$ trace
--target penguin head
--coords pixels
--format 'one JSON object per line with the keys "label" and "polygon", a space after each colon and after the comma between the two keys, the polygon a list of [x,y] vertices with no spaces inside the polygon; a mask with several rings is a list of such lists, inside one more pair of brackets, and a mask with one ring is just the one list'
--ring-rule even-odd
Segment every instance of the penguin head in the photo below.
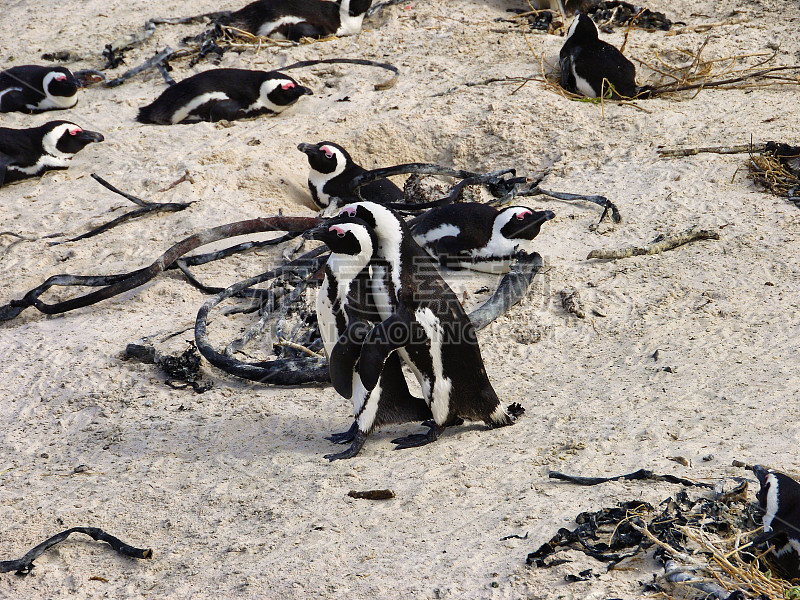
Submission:
{"label": "penguin head", "polygon": [[593,20],[587,14],[579,14],[573,21],[567,33],[566,40],[583,41],[599,40],[599,36],[597,28]]}
{"label": "penguin head", "polygon": [[326,141],[315,144],[302,143],[297,146],[298,150],[306,154],[308,159],[309,165],[312,171],[322,175],[329,176],[324,179],[328,180],[341,174],[348,166],[352,164],[352,159],[345,149],[337,144]]}
{"label": "penguin head", "polygon": [[314,95],[310,89],[300,85],[293,78],[278,72],[267,73],[266,78],[260,87],[259,99],[264,106],[275,113],[279,113],[295,103],[302,95]]}
{"label": "penguin head", "polygon": [[63,67],[54,67],[44,76],[42,84],[43,90],[46,96],[51,97],[70,98],[76,95],[79,85],[78,81],[69,70]]}
{"label": "penguin head", "polygon": [[86,130],[71,122],[65,121],[52,121],[41,127],[42,133],[42,149],[48,154],[58,157],[67,157],[75,154],[82,150],[85,146],[93,142],[100,142],[105,139],[102,134]]}
{"label": "penguin head", "polygon": [[539,234],[540,228],[545,222],[554,218],[555,214],[551,211],[535,211],[523,206],[511,207],[499,212],[495,220],[496,226],[499,225],[500,232],[506,239],[517,239],[532,240]]}
{"label": "penguin head", "polygon": [[333,253],[353,256],[360,255],[371,257],[377,245],[375,234],[372,230],[364,221],[357,219],[342,219],[336,218],[328,221],[310,232],[310,238],[324,242]]}

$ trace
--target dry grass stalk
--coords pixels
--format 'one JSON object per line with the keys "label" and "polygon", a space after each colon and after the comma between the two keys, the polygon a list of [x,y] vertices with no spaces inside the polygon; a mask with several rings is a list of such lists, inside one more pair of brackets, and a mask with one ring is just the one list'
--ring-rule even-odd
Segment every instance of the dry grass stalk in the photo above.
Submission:
{"label": "dry grass stalk", "polygon": [[800,179],[788,170],[776,157],[769,153],[763,154],[751,154],[748,163],[749,172],[748,177],[752,180],[768,189],[774,194],[781,196],[788,196],[791,189],[800,186]]}

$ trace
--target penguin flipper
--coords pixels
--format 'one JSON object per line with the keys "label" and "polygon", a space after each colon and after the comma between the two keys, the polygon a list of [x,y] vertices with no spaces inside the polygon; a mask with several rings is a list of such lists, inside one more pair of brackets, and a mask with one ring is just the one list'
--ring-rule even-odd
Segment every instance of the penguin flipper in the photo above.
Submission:
{"label": "penguin flipper", "polygon": [[407,345],[413,339],[411,335],[412,321],[408,315],[404,315],[401,307],[400,312],[395,313],[370,331],[362,346],[359,361],[359,374],[364,387],[370,391],[374,389],[378,383],[386,361],[392,352]]}
{"label": "penguin flipper", "polygon": [[0,186],[1,188],[6,178],[7,169],[9,165],[13,164],[11,157],[3,153],[0,153]]}
{"label": "penguin flipper", "polygon": [[329,359],[329,372],[333,386],[338,393],[348,399],[352,397],[353,391],[353,376],[362,348],[362,344],[367,334],[368,325],[362,321],[351,322],[332,350]]}
{"label": "penguin flipper", "polygon": [[207,120],[213,122],[224,120],[230,121],[242,116],[240,111],[244,108],[240,102],[233,100],[223,100],[210,103],[207,114]]}
{"label": "penguin flipper", "polygon": [[467,249],[465,245],[455,236],[445,236],[438,240],[436,247],[436,252],[440,265],[455,270],[461,270],[459,262],[461,259],[469,261],[469,257],[464,255]]}
{"label": "penguin flipper", "polygon": [[566,56],[561,57],[559,62],[561,79],[560,83],[562,88],[571,92],[575,92],[576,88],[576,83],[571,68],[572,64],[572,60],[567,54]]}
{"label": "penguin flipper", "polygon": [[27,102],[24,93],[20,90],[11,90],[2,95],[2,99],[0,101],[0,112],[31,112],[27,107]]}

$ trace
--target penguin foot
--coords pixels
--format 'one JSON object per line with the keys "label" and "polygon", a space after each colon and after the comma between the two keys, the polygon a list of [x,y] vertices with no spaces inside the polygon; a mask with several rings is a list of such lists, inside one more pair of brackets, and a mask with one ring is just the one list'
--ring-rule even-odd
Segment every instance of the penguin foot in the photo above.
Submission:
{"label": "penguin foot", "polygon": [[334,433],[326,437],[325,439],[334,443],[339,444],[343,444],[352,442],[355,438],[358,431],[358,425],[355,421],[348,430],[344,432],[338,433]]}
{"label": "penguin foot", "polygon": [[416,434],[392,440],[392,443],[396,444],[395,450],[424,446],[437,440],[440,434],[445,430],[445,426],[439,426],[434,423],[427,434]]}
{"label": "penguin foot", "polygon": [[323,457],[331,462],[336,460],[347,459],[351,458],[357,455],[363,446],[367,438],[366,434],[358,430],[355,435],[352,444],[347,450],[339,453],[326,455]]}
{"label": "penguin foot", "polygon": [[519,417],[525,413],[525,408],[517,402],[511,404],[506,408],[506,412],[513,418],[515,419]]}

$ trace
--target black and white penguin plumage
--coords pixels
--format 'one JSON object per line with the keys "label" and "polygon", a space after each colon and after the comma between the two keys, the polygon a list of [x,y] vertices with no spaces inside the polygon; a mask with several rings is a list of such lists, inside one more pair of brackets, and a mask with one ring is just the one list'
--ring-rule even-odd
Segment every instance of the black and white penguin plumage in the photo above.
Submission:
{"label": "black and white penguin plumage", "polygon": [[[319,328],[326,351],[329,357],[339,339],[358,322],[366,328],[381,320],[368,292],[370,275],[369,268],[377,242],[373,232],[363,223],[355,221],[338,225],[324,224],[310,232],[310,237],[324,242],[332,252],[324,270],[324,278],[316,303]],[[382,425],[430,419],[432,415],[425,401],[412,395],[404,378],[399,357],[394,353],[387,361],[377,386],[371,391],[366,390],[359,377],[357,365],[352,369],[352,398],[355,421],[349,431],[331,436],[329,440],[339,443],[352,443],[348,449],[340,453],[325,455],[330,461],[357,456],[371,430]]]}
{"label": "black and white penguin plumage", "polygon": [[509,425],[525,410],[519,405],[512,405],[507,412],[502,406],[488,378],[482,359],[475,330],[457,297],[439,274],[432,259],[414,240],[411,231],[399,216],[385,206],[369,202],[360,202],[344,207],[339,217],[329,222],[332,227],[361,219],[374,231],[378,243],[371,271],[371,292],[383,322],[370,331],[361,344],[357,335],[350,332],[334,347],[330,358],[331,379],[338,391],[349,391],[349,373],[357,360],[359,375],[365,388],[371,390],[377,385],[386,359],[396,350],[406,362],[419,381],[424,397],[431,409],[434,423],[428,434],[414,435],[395,440],[399,448],[420,446],[434,441],[446,426],[457,424],[463,419],[485,422],[490,428]]}
{"label": "black and white penguin plumage", "polygon": [[592,19],[583,13],[574,19],[569,29],[566,40],[560,51],[561,86],[568,91],[592,98],[600,97],[607,94],[611,86],[613,86],[612,98],[632,98],[636,96],[635,67],[616,47],[599,39],[597,27]]}
{"label": "black and white penguin plumage", "polygon": [[371,6],[372,0],[258,0],[237,11],[218,19],[221,24],[232,25],[248,31],[254,35],[299,41],[302,37],[317,38],[332,36],[345,36],[354,35],[360,32],[365,14]]}
{"label": "black and white penguin plumage", "polygon": [[77,92],[79,85],[78,81],[69,70],[63,67],[52,67],[31,65],[13,67],[4,71],[0,72],[0,112],[40,112],[50,110],[68,109],[76,105],[78,99]]}
{"label": "black and white penguin plumage", "polygon": [[85,130],[73,123],[66,121],[51,121],[39,127],[23,129],[0,128],[0,185],[32,177],[36,177],[51,169],[66,169],[72,157],[90,143],[103,141],[104,137],[98,133]]}
{"label": "black and white penguin plumage", "polygon": [[[300,143],[297,148],[307,156],[310,169],[308,181],[309,190],[316,205],[323,211],[324,216],[335,214],[342,205],[356,200],[350,188],[350,184],[354,178],[368,171],[355,163],[347,151],[341,146],[331,142],[324,141],[316,144]],[[403,202],[403,191],[388,179],[380,179],[360,187],[361,196],[366,200],[382,204],[387,202]]]}
{"label": "black and white penguin plumage", "polygon": [[764,535],[772,538],[775,556],[779,559],[782,567],[793,577],[800,577],[800,483],[785,474],[767,469],[760,465],[754,465],[753,470],[761,485],[757,497],[763,516]]}
{"label": "black and white penguin plumage", "polygon": [[500,210],[482,203],[457,203],[434,208],[413,220],[411,227],[415,241],[428,251],[443,266],[453,269],[468,268],[474,270],[493,273],[506,273],[509,269],[511,260],[516,252],[539,234],[542,225],[556,216],[550,211],[535,211],[523,206],[515,206]]}
{"label": "black and white penguin plumage", "polygon": [[214,69],[197,74],[169,87],[152,103],[140,109],[137,120],[141,122],[167,125],[187,122],[231,120],[268,113],[279,113],[291,106],[302,96],[313,94],[311,90],[298,84],[293,78],[276,71],[260,71],[226,68]]}

